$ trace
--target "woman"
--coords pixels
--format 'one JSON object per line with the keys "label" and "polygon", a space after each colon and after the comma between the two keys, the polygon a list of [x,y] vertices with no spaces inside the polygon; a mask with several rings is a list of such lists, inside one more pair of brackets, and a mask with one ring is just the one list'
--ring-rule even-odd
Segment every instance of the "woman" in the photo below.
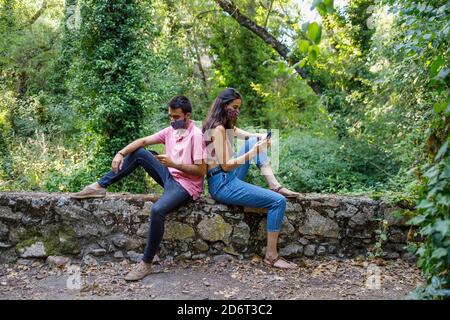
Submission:
{"label": "woman", "polygon": [[[238,205],[268,209],[267,228],[267,245],[264,263],[273,267],[287,269],[297,268],[295,264],[287,261],[279,256],[277,250],[277,243],[286,205],[286,197],[297,197],[299,194],[281,186],[275,177],[272,169],[268,163],[265,151],[270,145],[270,140],[258,134],[252,134],[236,127],[235,123],[240,112],[242,101],[241,95],[234,88],[227,88],[218,95],[213,104],[203,127],[203,131],[207,146],[208,170],[207,175],[209,192],[215,200],[227,204]],[[265,189],[248,183],[244,181],[249,168],[251,158],[254,159],[268,183],[270,190]],[[243,149],[233,158],[233,138],[246,139]]]}

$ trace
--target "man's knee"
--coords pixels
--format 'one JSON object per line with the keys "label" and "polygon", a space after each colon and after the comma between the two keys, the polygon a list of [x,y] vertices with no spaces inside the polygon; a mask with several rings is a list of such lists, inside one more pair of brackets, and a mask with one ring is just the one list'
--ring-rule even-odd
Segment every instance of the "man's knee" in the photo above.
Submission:
{"label": "man's knee", "polygon": [[147,151],[142,147],[141,147],[137,149],[131,154],[138,156],[141,156],[145,154],[146,154]]}
{"label": "man's knee", "polygon": [[160,222],[164,222],[165,221],[165,217],[168,211],[167,210],[163,204],[160,204],[156,203],[152,206],[151,211],[151,220],[156,222],[156,221]]}

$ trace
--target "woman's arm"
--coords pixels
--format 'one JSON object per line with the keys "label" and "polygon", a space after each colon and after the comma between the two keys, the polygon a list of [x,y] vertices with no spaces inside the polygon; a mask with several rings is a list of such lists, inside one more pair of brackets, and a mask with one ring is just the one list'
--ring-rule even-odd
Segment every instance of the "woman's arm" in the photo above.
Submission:
{"label": "woman's arm", "polygon": [[230,171],[256,156],[260,151],[267,149],[268,145],[270,145],[270,140],[263,139],[252,147],[248,152],[238,157],[227,160],[226,157],[226,132],[224,126],[219,126],[214,129],[212,138],[214,143],[215,153],[216,158],[221,167],[225,171]]}
{"label": "woman's arm", "polygon": [[266,135],[259,133],[251,133],[239,128],[235,126],[234,126],[233,132],[234,130],[234,137],[235,137],[239,139],[244,139],[248,137],[260,137],[262,140],[265,136]]}

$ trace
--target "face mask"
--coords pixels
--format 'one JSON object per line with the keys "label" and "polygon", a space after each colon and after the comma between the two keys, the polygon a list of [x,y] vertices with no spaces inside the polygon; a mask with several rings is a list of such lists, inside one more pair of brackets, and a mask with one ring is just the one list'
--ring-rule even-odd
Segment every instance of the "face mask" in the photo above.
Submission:
{"label": "face mask", "polygon": [[240,113],[240,110],[239,109],[237,110],[233,108],[231,109],[226,109],[226,111],[228,119],[233,119],[237,118]]}
{"label": "face mask", "polygon": [[185,124],[185,119],[178,119],[180,120],[176,120],[171,123],[172,128],[176,130],[179,129],[184,128]]}

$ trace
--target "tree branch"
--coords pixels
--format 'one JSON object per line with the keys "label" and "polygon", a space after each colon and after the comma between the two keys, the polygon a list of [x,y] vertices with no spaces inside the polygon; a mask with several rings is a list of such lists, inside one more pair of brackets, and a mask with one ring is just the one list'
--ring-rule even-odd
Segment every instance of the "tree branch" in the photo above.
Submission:
{"label": "tree branch", "polygon": [[47,8],[48,7],[47,2],[48,1],[44,0],[41,7],[31,18],[28,22],[28,26],[31,26],[44,12]]}
{"label": "tree branch", "polygon": [[[280,56],[291,66],[298,62],[295,58],[288,56],[289,50],[284,44],[279,41],[271,34],[264,28],[258,25],[253,21],[246,16],[241,13],[237,7],[232,1],[222,0],[214,0],[220,7],[232,17],[242,26],[250,30],[273,48],[277,51]],[[299,68],[297,65],[294,69],[303,79],[307,79],[307,71],[303,68]],[[308,85],[312,88],[314,92],[319,93],[320,91],[318,86],[310,81],[308,81]]]}

